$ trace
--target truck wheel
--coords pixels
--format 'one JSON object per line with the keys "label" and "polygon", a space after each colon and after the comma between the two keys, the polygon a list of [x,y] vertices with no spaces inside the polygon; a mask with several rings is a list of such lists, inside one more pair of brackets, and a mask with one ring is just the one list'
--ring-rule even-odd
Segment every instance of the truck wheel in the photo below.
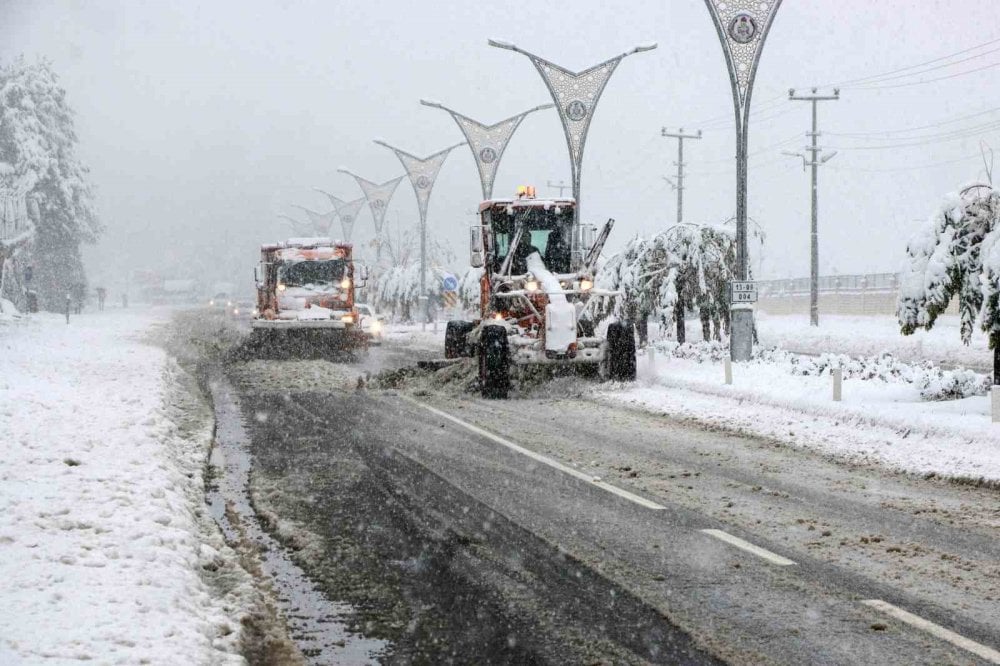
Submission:
{"label": "truck wheel", "polygon": [[469,356],[469,346],[467,338],[468,334],[475,326],[471,322],[456,320],[447,322],[445,336],[445,358],[451,359]]}
{"label": "truck wheel", "polygon": [[483,398],[496,399],[507,399],[510,387],[509,366],[509,349],[506,329],[502,326],[490,325],[482,328],[480,335],[479,354],[479,370],[481,394]]}
{"label": "truck wheel", "polygon": [[621,322],[614,322],[608,326],[607,335],[607,360],[608,378],[614,381],[634,381],[636,377],[636,352],[634,336],[631,327]]}

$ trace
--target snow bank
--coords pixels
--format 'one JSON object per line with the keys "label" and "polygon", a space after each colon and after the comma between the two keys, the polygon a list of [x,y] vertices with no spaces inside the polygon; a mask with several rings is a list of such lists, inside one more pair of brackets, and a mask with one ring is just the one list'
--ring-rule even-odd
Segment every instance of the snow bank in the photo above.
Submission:
{"label": "snow bank", "polygon": [[614,391],[598,391],[598,398],[766,438],[855,462],[872,463],[911,473],[1000,481],[1000,425],[991,424],[988,395],[940,402],[926,402],[921,398],[919,385],[873,379],[849,378],[843,381],[843,402],[832,401],[832,381],[829,375],[795,375],[783,364],[759,363],[733,364],[734,383],[726,386],[722,362],[645,355],[639,358],[639,383]]}
{"label": "snow bank", "polygon": [[0,663],[83,660],[105,663],[243,663],[235,653],[240,632],[238,613],[214,596],[204,576],[219,562],[220,552],[199,538],[205,532],[202,471],[212,423],[186,423],[176,407],[180,371],[161,350],[142,344],[137,337],[157,319],[134,311],[75,316],[68,326],[60,316],[34,315],[25,325],[0,328],[0,438],[4,443],[0,474]]}

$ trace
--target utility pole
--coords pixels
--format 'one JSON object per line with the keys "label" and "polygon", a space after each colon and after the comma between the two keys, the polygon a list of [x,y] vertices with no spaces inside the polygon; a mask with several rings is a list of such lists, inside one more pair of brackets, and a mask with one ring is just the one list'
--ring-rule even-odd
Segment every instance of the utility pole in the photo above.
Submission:
{"label": "utility pole", "polygon": [[559,197],[563,199],[563,191],[566,189],[571,189],[571,185],[565,184],[561,179],[558,183],[554,183],[551,181],[547,181],[547,185],[549,188],[558,189],[559,191]]}
{"label": "utility pole", "polygon": [[678,139],[678,157],[676,162],[677,170],[676,184],[672,183],[671,184],[677,192],[677,225],[683,222],[683,195],[684,187],[683,183],[684,175],[683,147],[685,139],[702,139],[702,130],[698,130],[696,134],[685,134],[683,127],[676,133],[667,132],[667,128],[661,128],[661,137],[674,138]]}
{"label": "utility pole", "polygon": [[818,257],[818,167],[830,160],[836,155],[836,150],[820,158],[821,149],[818,145],[818,138],[820,134],[817,125],[818,120],[817,107],[817,102],[839,100],[839,89],[835,88],[832,95],[826,95],[818,93],[817,88],[812,88],[810,93],[797,96],[794,89],[789,89],[789,100],[811,102],[812,108],[812,132],[807,132],[807,136],[811,137],[811,145],[804,147],[805,151],[810,153],[809,157],[801,153],[789,153],[803,159],[803,167],[811,165],[811,273],[810,296],[810,326],[819,326],[818,305],[818,280],[819,276]]}

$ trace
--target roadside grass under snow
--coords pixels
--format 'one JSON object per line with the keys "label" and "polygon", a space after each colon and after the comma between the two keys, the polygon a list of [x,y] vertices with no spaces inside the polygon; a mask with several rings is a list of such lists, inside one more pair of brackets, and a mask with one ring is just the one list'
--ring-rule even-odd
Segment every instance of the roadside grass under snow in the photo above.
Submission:
{"label": "roadside grass under snow", "polygon": [[72,316],[68,326],[62,316],[40,314],[15,322],[0,322],[0,437],[4,444],[0,464],[0,663],[89,660],[105,663],[243,664],[238,654],[240,603],[235,589],[226,598],[210,583],[211,571],[218,571],[226,548],[204,509],[203,467],[212,432],[211,413],[191,400],[182,371],[161,351],[138,339],[159,318],[148,311],[117,311]]}

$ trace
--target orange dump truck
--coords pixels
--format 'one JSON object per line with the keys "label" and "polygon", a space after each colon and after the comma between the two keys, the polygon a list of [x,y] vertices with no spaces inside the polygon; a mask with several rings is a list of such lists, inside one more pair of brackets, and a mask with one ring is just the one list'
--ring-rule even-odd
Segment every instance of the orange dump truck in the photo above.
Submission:
{"label": "orange dump truck", "polygon": [[367,275],[365,267],[354,263],[351,244],[325,238],[294,238],[281,243],[261,245],[261,261],[255,272],[257,288],[257,305],[252,324],[252,333],[259,341],[278,346],[294,340],[304,340],[341,349],[367,349],[367,336],[362,330],[359,312],[355,306],[355,289],[363,285]]}

